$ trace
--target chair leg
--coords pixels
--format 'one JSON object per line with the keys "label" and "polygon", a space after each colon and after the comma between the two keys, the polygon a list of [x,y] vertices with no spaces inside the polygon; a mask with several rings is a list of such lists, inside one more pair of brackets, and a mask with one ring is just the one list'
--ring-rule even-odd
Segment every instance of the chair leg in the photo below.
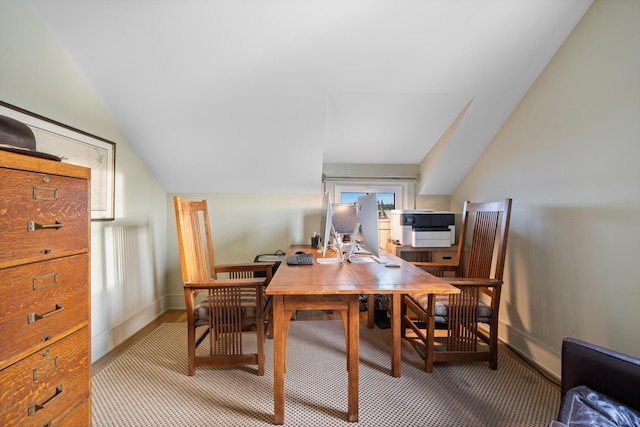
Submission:
{"label": "chair leg", "polygon": [[258,376],[264,376],[265,353],[264,349],[265,345],[265,337],[264,318],[262,294],[262,284],[255,287],[256,297],[256,311],[255,309],[256,317],[257,348],[258,364]]}
{"label": "chair leg", "polygon": [[266,325],[266,338],[273,339],[274,335],[273,309],[272,298],[269,296],[267,299],[265,306],[264,314]]}
{"label": "chair leg", "polygon": [[491,353],[489,363],[489,367],[493,370],[497,370],[498,366],[498,334],[497,319],[491,322],[490,327],[489,334],[490,332],[489,341],[490,351]]}
{"label": "chair leg", "polygon": [[435,341],[434,337],[435,333],[435,297],[432,293],[428,298],[429,312],[427,315],[426,327],[425,358],[425,370],[428,374],[433,372],[434,358],[434,347]]}
{"label": "chair leg", "polygon": [[406,333],[405,318],[407,313],[407,309],[405,304],[404,302],[405,298],[408,298],[404,295],[402,295],[401,298],[402,304],[401,302],[401,307],[400,320],[401,318],[400,326],[400,330],[401,338],[405,338],[406,337]]}
{"label": "chair leg", "polygon": [[188,376],[195,376],[195,359],[196,337],[195,323],[194,304],[194,295],[192,291],[185,288],[184,290],[186,310],[187,310],[187,357],[188,363],[187,372]]}
{"label": "chair leg", "polygon": [[188,376],[195,376],[195,332],[196,334],[195,328],[189,327],[188,336],[188,367],[187,371]]}
{"label": "chair leg", "polygon": [[425,350],[425,371],[432,374],[434,365],[434,331],[435,323],[434,319],[430,316],[428,323],[428,328],[426,345]]}

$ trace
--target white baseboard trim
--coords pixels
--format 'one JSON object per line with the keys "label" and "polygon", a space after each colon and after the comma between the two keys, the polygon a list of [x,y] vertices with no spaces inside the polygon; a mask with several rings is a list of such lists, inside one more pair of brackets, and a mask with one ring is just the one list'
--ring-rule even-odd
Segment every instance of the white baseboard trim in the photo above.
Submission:
{"label": "white baseboard trim", "polygon": [[550,348],[524,332],[507,324],[500,322],[500,330],[499,339],[520,356],[535,366],[549,374],[552,377],[556,378],[559,383],[561,376],[561,354]]}
{"label": "white baseboard trim", "polygon": [[91,360],[92,363],[96,361],[114,349],[136,333],[150,323],[167,310],[167,296],[157,300],[150,305],[139,310],[126,319],[108,329],[97,334],[91,338],[91,345],[92,349]]}

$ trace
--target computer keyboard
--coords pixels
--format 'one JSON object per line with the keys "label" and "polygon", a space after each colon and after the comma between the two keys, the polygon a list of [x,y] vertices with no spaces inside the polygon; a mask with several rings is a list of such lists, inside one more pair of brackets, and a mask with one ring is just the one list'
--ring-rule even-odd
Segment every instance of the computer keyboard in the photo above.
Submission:
{"label": "computer keyboard", "polygon": [[288,265],[312,265],[314,262],[314,256],[311,254],[303,253],[305,254],[295,254],[288,256],[286,261]]}

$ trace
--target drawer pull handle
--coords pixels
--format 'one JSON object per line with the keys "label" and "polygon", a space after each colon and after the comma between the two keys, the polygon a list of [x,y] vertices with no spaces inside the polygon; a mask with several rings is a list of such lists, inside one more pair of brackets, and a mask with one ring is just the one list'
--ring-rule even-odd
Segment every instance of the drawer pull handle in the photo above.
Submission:
{"label": "drawer pull handle", "polygon": [[28,221],[28,231],[31,232],[35,231],[39,229],[58,229],[63,227],[63,223],[57,220],[55,223],[51,224],[41,224],[37,223],[34,221]]}
{"label": "drawer pull handle", "polygon": [[29,406],[28,413],[29,416],[33,415],[38,411],[44,409],[63,393],[62,384],[61,384],[56,387],[54,395],[50,398],[41,404],[34,403]]}
{"label": "drawer pull handle", "polygon": [[28,316],[28,324],[30,324],[43,319],[60,312],[65,309],[63,307],[60,303],[56,304],[56,305],[54,310],[44,314],[30,313]]}

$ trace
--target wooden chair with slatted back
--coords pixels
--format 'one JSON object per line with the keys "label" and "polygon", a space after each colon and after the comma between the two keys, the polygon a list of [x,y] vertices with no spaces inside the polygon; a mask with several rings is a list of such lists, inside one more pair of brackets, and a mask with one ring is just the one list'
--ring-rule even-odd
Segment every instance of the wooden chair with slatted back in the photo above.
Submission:
{"label": "wooden chair with slatted back", "polygon": [[418,294],[404,295],[402,301],[402,336],[408,339],[407,330],[411,329],[419,341],[423,343],[425,351],[425,370],[432,373],[434,362],[477,361],[488,361],[491,369],[497,369],[498,341],[498,317],[506,254],[506,250],[512,200],[506,199],[500,202],[477,203],[466,201],[463,209],[457,257],[455,263],[414,262],[414,264],[460,288],[461,292],[457,294],[439,296]]}
{"label": "wooden chair with slatted back", "polygon": [[[272,276],[273,263],[255,263],[216,265],[209,218],[206,200],[198,201],[186,201],[177,196],[174,199],[178,241],[185,298],[188,335],[188,375],[194,375],[196,366],[258,365],[258,375],[264,375],[264,345],[266,332],[270,327],[271,304],[264,291]],[[244,351],[246,338],[252,328],[257,339],[256,351],[251,353]],[[255,271],[263,271],[265,277],[254,277]],[[201,345],[208,336],[208,346],[206,350]]]}

